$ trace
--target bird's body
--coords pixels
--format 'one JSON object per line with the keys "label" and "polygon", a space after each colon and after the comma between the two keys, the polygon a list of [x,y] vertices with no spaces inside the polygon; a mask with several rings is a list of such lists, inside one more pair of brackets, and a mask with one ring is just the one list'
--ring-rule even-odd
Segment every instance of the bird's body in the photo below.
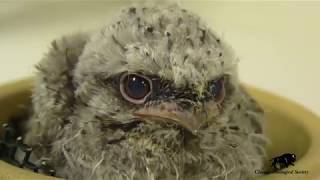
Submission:
{"label": "bird's body", "polygon": [[246,94],[239,84],[237,74],[237,61],[230,48],[223,42],[195,15],[175,5],[160,8],[152,7],[133,7],[125,9],[115,21],[93,34],[80,33],[64,37],[53,42],[51,50],[39,64],[36,86],[33,95],[34,113],[30,121],[25,142],[35,149],[36,159],[48,159],[57,170],[57,175],[72,180],[122,180],[126,179],[139,180],[200,179],[204,180],[215,179],[247,179],[254,176],[254,169],[261,168],[265,153],[264,148],[265,142],[262,110],[250,96]]}

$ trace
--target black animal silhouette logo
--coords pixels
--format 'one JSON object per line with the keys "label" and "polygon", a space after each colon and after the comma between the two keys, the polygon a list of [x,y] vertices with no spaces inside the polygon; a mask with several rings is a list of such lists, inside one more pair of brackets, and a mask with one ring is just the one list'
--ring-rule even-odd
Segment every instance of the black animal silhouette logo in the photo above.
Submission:
{"label": "black animal silhouette logo", "polygon": [[283,154],[280,156],[276,157],[272,159],[270,160],[272,160],[272,164],[271,166],[276,170],[278,170],[289,167],[290,165],[294,166],[294,162],[296,161],[296,156],[295,154],[285,153],[287,154]]}

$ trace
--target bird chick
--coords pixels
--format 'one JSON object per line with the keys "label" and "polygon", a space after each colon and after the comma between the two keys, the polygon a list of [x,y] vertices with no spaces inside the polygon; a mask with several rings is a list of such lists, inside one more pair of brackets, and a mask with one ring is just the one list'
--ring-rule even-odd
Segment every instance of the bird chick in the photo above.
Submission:
{"label": "bird chick", "polygon": [[56,169],[58,176],[71,180],[172,180],[247,179],[254,176],[254,170],[262,167],[265,154],[264,118],[262,109],[240,86],[237,74],[237,60],[231,48],[224,42],[196,15],[176,5],[167,5],[162,7],[135,7],[125,8],[113,22],[94,33],[81,33],[65,36],[53,42],[50,50],[37,66],[38,71],[32,98],[34,111],[29,123],[25,143],[33,147],[35,151],[35,160],[48,159]]}

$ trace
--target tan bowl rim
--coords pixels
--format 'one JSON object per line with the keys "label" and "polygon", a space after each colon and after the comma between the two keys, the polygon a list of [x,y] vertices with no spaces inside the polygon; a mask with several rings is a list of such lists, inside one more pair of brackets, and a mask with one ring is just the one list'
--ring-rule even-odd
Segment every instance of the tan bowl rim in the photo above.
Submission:
{"label": "tan bowl rim", "polygon": [[[320,122],[320,118],[314,113],[307,109],[303,106],[293,101],[286,98],[264,90],[248,85],[245,86],[248,91],[250,95],[251,93],[259,103],[266,105],[271,106],[275,109],[281,109],[281,111],[292,117],[291,121],[300,125],[302,129],[306,130],[310,139],[310,145],[306,153],[295,164],[295,166],[291,166],[284,170],[288,171],[303,170],[307,170],[309,174],[293,175],[271,174],[257,178],[257,179],[262,180],[283,180],[288,179],[292,180],[297,179],[311,180],[312,179],[319,180],[320,178]],[[260,99],[264,96],[270,96],[267,98],[263,98],[263,103]],[[290,141],[290,139],[287,140]]]}

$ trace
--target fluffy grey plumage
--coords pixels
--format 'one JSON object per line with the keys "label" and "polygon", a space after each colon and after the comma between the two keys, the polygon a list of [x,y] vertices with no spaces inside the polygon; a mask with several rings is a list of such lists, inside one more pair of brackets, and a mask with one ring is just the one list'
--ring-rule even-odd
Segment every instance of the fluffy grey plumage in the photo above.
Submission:
{"label": "fluffy grey plumage", "polygon": [[[247,179],[254,176],[254,169],[261,168],[265,155],[264,146],[266,142],[264,135],[263,112],[253,99],[245,93],[239,84],[237,74],[237,60],[231,49],[222,41],[195,15],[175,5],[161,7],[133,7],[124,9],[116,20],[95,33],[91,34],[80,33],[64,37],[53,42],[50,51],[37,66],[38,70],[36,86],[33,93],[33,101],[34,113],[31,119],[25,142],[35,148],[37,159],[49,159],[57,169],[59,176],[72,180],[119,180],[130,179],[135,180],[190,179]],[[120,78],[129,74],[140,75],[150,80],[151,91],[147,98],[135,103],[124,96],[120,86],[125,86]],[[223,77],[223,82],[219,97],[212,94],[210,87]],[[212,87],[217,89],[219,84]]]}

